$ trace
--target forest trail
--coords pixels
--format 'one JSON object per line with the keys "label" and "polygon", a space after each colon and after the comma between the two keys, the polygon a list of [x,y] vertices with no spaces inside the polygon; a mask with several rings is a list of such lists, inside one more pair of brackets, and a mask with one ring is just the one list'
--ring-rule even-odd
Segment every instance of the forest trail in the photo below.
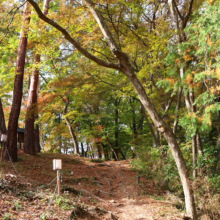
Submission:
{"label": "forest trail", "polygon": [[[100,163],[84,158],[73,155],[69,155],[46,153],[41,153],[36,156],[27,155],[19,150],[19,162],[14,164],[15,168],[28,183],[21,179],[13,169],[10,162],[4,161],[0,166],[0,219],[83,219],[97,219],[140,220],[183,219],[183,213],[179,210],[175,208],[171,201],[166,198],[166,193],[156,188],[152,179],[140,178],[140,183],[137,185],[135,172],[131,169],[128,161],[105,161]],[[52,159],[62,159],[62,195],[60,198],[53,194],[56,184],[56,180],[49,186],[42,189],[36,189],[32,186],[39,186],[50,183],[56,176],[56,171],[52,171]]]}

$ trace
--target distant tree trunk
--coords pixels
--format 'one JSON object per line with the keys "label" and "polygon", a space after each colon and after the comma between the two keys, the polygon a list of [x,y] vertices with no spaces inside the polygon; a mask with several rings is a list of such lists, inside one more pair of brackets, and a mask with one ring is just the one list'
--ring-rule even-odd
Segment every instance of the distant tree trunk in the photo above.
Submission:
{"label": "distant tree trunk", "polygon": [[137,135],[136,122],[135,114],[134,105],[134,100],[132,97],[130,100],[130,103],[132,111],[132,126],[134,137],[135,139]]}
{"label": "distant tree trunk", "polygon": [[108,153],[107,147],[108,146],[102,143],[104,153],[105,159],[106,160],[110,160]]}
{"label": "distant tree trunk", "polygon": [[96,144],[98,152],[98,158],[101,159],[102,157],[101,148],[101,144],[102,143],[98,142]]}
{"label": "distant tree trunk", "polygon": [[[30,21],[30,14],[29,5],[28,1],[25,5],[25,7],[23,17],[23,22],[22,30],[21,30],[19,43],[18,50],[16,67],[14,84],[13,97],[11,110],[9,118],[8,127],[8,137],[7,146],[9,154],[12,160],[15,162],[17,161],[17,134],[18,120],[19,118],[21,105],[23,89],[23,77],[24,73],[25,59],[27,43],[27,33],[28,25]],[[6,153],[5,155],[5,159],[9,159]]]}
{"label": "distant tree trunk", "polygon": [[204,155],[203,150],[202,144],[199,132],[197,130],[196,136],[197,148],[199,156],[200,155]]}
{"label": "distant tree trunk", "polygon": [[145,109],[143,105],[142,104],[141,102],[141,107],[143,111],[142,112],[145,120],[146,120],[148,127],[149,128],[153,138],[153,147],[157,148],[158,146],[159,148],[159,140],[158,135],[156,135],[158,132],[158,130],[154,129],[157,131],[154,131],[153,127],[149,120],[145,111]]}
{"label": "distant tree trunk", "polygon": [[142,135],[143,128],[144,116],[144,112],[145,110],[141,107],[140,109],[139,120],[138,124],[137,129],[139,135]]}
{"label": "distant tree trunk", "polygon": [[192,138],[192,148],[193,162],[193,177],[196,178],[197,176],[196,161],[197,163],[197,145],[196,136],[195,134]]}
{"label": "distant tree trunk", "polygon": [[126,158],[122,151],[121,147],[119,150],[119,151],[121,155],[123,160],[126,160]]}
{"label": "distant tree trunk", "polygon": [[118,106],[120,102],[121,101],[116,99],[114,102],[115,112],[115,143],[114,148],[115,152],[113,152],[117,154],[117,157],[115,158],[118,158],[119,146],[119,139],[118,141],[119,137],[119,133],[118,126],[119,115]]}
{"label": "distant tree trunk", "polygon": [[108,137],[106,138],[112,150],[113,154],[114,154],[117,161],[119,161],[118,155],[115,150],[111,142]]}
{"label": "distant tree trunk", "polygon": [[[34,135],[35,145],[35,149],[36,153],[39,153],[41,150],[40,142],[40,138],[39,125],[37,124],[35,125],[36,127],[34,131]],[[38,118],[38,113],[36,113],[35,120],[35,122]]]}
{"label": "distant tree trunk", "polygon": [[69,119],[67,119],[69,118],[65,116],[66,115],[69,102],[68,96],[67,99],[65,102],[65,106],[63,112],[63,113],[65,117],[65,120],[69,130],[70,134],[71,135],[74,147],[74,154],[79,154],[79,149],[78,145],[77,138],[72,127]]}
{"label": "distant tree trunk", "polygon": [[179,120],[178,121],[179,116],[178,118],[178,113],[180,108],[181,100],[182,92],[182,88],[179,88],[178,95],[177,103],[176,106],[175,119],[173,127],[173,132],[175,136],[176,134],[178,122]]}
{"label": "distant tree trunk", "polygon": [[5,122],[4,113],[1,100],[0,98],[0,136],[1,138],[1,134],[5,134],[6,132],[6,126]]}
{"label": "distant tree trunk", "polygon": [[83,147],[83,142],[81,142],[81,148],[83,158],[85,156],[84,145]]}
{"label": "distant tree trunk", "polygon": [[[38,114],[37,109],[37,99],[38,95],[39,79],[39,68],[35,67],[31,74],[29,90],[28,95],[28,99],[26,115],[25,123],[24,144],[24,152],[29,154],[34,155],[41,150],[40,145],[39,130],[39,126],[37,125],[35,130],[34,127],[35,120]],[[45,0],[44,3],[44,7],[43,11],[44,15],[48,15],[49,4],[50,0]],[[40,61],[40,54],[36,53],[34,57],[34,64],[38,64]]]}

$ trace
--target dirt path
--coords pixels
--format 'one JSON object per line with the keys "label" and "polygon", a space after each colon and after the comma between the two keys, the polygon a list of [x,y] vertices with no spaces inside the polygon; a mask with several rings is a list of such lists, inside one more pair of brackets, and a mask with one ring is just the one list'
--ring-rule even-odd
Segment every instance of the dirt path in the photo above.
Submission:
{"label": "dirt path", "polygon": [[[47,206],[47,200],[39,199],[33,200],[33,204],[22,202],[23,208],[19,211],[15,210],[17,217],[14,219],[99,219],[139,220],[179,219],[183,219],[180,212],[168,201],[158,199],[164,198],[164,193],[158,190],[151,180],[141,177],[139,185],[137,184],[135,172],[131,170],[128,161],[109,161],[101,163],[95,163],[86,158],[83,158],[72,155],[48,154],[50,153],[40,154],[35,157],[26,155],[19,151],[19,163],[14,164],[19,173],[26,179],[36,185],[48,184],[56,175],[55,171],[52,171],[52,159],[61,158],[63,163],[62,176],[63,181],[62,185],[63,189],[62,192],[66,200],[69,208],[64,208],[61,203],[57,205],[57,200],[53,203],[54,213],[46,214],[44,218],[43,213],[47,213],[51,211]],[[7,174],[17,175],[9,162],[4,162],[0,167],[0,171],[2,175]],[[10,207],[3,212],[0,207],[0,220],[7,212],[10,213]],[[0,186],[0,203],[4,203],[5,200]],[[36,212],[36,217],[27,217],[29,212]],[[73,213],[71,205],[78,205],[77,210]],[[7,196],[7,201],[13,200],[13,194]],[[51,185],[51,190],[54,190],[55,183]],[[16,205],[9,203],[11,207]],[[18,177],[15,181],[19,182]]]}

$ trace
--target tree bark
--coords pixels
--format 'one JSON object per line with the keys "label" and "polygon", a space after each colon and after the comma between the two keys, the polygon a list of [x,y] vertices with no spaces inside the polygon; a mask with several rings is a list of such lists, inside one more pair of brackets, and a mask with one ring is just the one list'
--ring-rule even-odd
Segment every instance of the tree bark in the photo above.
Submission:
{"label": "tree bark", "polygon": [[[27,33],[28,25],[30,21],[30,15],[29,4],[28,1],[25,5],[22,24],[23,23],[22,29],[20,35],[19,45],[18,48],[17,59],[14,83],[13,97],[12,106],[9,118],[8,127],[8,137],[7,146],[9,154],[12,160],[12,161],[16,162],[17,160],[17,134],[18,120],[19,118],[21,105],[23,89],[23,79],[24,73],[25,59],[27,43]],[[5,159],[9,159],[6,153],[5,155]]]}
{"label": "tree bark", "polygon": [[[39,128],[38,124],[34,130],[35,117],[36,119],[38,113],[37,110],[37,102],[39,83],[39,68],[35,67],[31,74],[29,91],[28,98],[26,115],[25,122],[24,144],[24,152],[30,154],[30,155],[34,155],[37,153],[35,152],[40,152],[40,143],[39,132]],[[44,3],[43,14],[46,15],[48,14],[49,4],[50,0],[45,0]],[[33,63],[37,65],[40,61],[40,54],[36,53],[34,57],[34,61]]]}
{"label": "tree bark", "polygon": [[[37,103],[37,90],[39,77],[38,74],[39,73],[38,69],[35,68],[33,72],[32,73],[30,86],[29,91],[27,107],[25,123],[24,143],[24,152],[31,155],[35,155],[36,154],[35,143],[35,135],[34,124],[36,115]],[[40,59],[40,55],[36,54],[35,53],[34,60],[34,64],[39,63]],[[34,138],[34,142],[33,140]]]}
{"label": "tree bark", "polygon": [[1,100],[1,97],[0,99],[0,136],[1,138],[1,134],[6,134],[6,126],[5,121],[3,108]]}

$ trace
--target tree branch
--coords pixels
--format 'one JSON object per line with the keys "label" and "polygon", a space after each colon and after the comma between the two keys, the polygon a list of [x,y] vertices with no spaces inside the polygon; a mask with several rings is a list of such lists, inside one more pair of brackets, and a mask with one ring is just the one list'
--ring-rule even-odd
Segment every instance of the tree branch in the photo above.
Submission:
{"label": "tree branch", "polygon": [[[24,2],[24,3],[17,7],[15,11],[12,16],[11,20],[8,24],[7,26],[7,30],[4,36],[0,41],[0,44],[2,42],[7,35],[9,31],[9,27],[13,20],[16,13],[22,6],[26,4],[27,1]],[[14,10],[14,8],[11,10],[10,11],[6,16],[7,18],[7,16],[10,12]]]}
{"label": "tree branch", "polygon": [[182,24],[183,27],[181,28],[185,28],[186,25],[192,10],[192,7],[194,0],[189,0],[189,4],[188,4],[186,16],[184,17],[183,26]]}
{"label": "tree branch", "polygon": [[66,40],[67,40],[81,53],[89,59],[90,59],[100,65],[106,67],[119,70],[121,69],[119,64],[116,64],[104,61],[89,53],[88,51],[81,47],[81,45],[74,39],[73,39],[67,31],[57,23],[49,18],[43,14],[37,3],[33,0],[27,0],[34,8],[36,12],[38,15],[38,17],[55,28],[57,30],[63,34]]}

